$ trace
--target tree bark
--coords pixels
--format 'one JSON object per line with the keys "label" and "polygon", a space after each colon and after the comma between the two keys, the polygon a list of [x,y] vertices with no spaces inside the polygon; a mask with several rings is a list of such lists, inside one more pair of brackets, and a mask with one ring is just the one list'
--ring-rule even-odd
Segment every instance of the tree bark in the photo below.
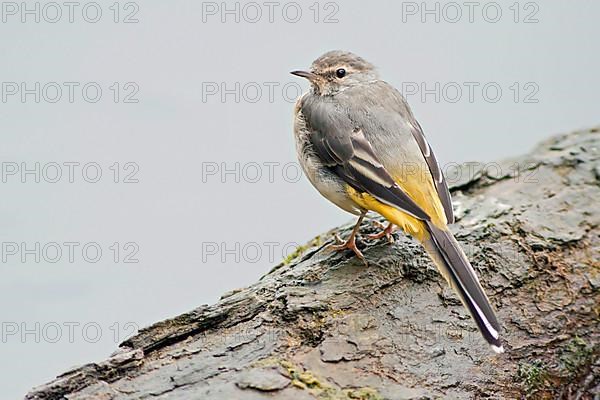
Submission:
{"label": "tree bark", "polygon": [[331,234],[349,235],[350,225],[322,235],[297,251],[294,258],[279,264],[252,286],[225,294],[218,303],[154,324],[120,345],[119,350],[104,362],[83,365],[28,393],[26,399],[296,399],[515,399],[600,399],[600,132],[595,128],[550,138],[525,156],[490,164],[465,164],[447,173],[458,218],[452,229],[475,267],[503,326],[504,354],[496,355],[484,342],[470,317],[418,244],[400,232],[394,234],[395,243],[364,241],[365,234],[376,231],[371,220],[364,221],[358,243],[369,263],[368,268],[350,252],[334,253],[326,248],[333,242]]}

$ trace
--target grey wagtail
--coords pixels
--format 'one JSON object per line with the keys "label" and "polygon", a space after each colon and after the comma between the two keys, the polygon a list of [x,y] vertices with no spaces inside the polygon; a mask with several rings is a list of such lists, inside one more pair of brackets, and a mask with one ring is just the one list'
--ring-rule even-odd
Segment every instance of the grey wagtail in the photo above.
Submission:
{"label": "grey wagtail", "polygon": [[380,79],[373,65],[352,53],[341,51],[329,51],[313,62],[310,71],[293,71],[292,74],[308,79],[311,85],[310,90],[299,98],[295,107],[294,131],[299,161],[308,179],[323,196],[344,210],[359,216],[358,221],[346,242],[333,248],[338,250],[350,249],[364,262],[364,256],[356,246],[355,237],[366,212],[373,211],[386,218],[389,224],[377,237],[389,236],[395,224],[415,238],[422,244],[441,273],[456,292],[475,321],[484,338],[497,353],[504,352],[499,336],[500,325],[475,272],[447,225],[454,222],[452,204],[447,184],[435,156],[409,106],[401,94],[393,87]]}

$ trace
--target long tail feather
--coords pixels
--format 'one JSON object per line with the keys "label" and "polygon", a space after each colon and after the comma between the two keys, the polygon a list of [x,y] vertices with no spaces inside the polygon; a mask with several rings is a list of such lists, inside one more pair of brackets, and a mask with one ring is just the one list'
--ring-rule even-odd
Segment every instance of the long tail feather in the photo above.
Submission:
{"label": "long tail feather", "polygon": [[500,327],[489,301],[480,284],[476,274],[455,238],[450,231],[441,229],[429,222],[426,225],[431,236],[423,241],[423,245],[442,274],[457,293],[464,305],[470,313],[486,341],[492,346],[493,350],[500,354],[504,351],[499,338]]}

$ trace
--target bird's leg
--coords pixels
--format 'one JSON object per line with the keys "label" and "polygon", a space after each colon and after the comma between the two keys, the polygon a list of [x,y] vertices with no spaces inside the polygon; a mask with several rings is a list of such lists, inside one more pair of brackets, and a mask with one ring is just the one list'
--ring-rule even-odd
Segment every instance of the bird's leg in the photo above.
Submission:
{"label": "bird's leg", "polygon": [[383,237],[386,237],[389,243],[393,243],[394,241],[392,234],[396,229],[396,228],[390,221],[388,224],[384,229],[383,224],[380,223],[380,222],[375,220],[373,223],[383,230],[379,232],[379,233],[367,235],[367,238],[373,240],[377,240]]}
{"label": "bird's leg", "polygon": [[357,222],[352,231],[349,237],[345,242],[336,234],[335,239],[338,244],[336,245],[331,245],[331,250],[338,251],[344,250],[348,249],[353,251],[357,257],[367,264],[364,256],[361,251],[357,248],[356,243],[356,235],[359,231],[360,225],[365,216],[366,212],[363,212],[359,217]]}

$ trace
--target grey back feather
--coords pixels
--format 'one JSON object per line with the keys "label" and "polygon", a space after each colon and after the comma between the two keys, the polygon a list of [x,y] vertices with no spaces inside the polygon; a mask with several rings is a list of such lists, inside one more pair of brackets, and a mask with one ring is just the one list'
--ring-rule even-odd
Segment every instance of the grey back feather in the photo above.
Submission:
{"label": "grey back feather", "polygon": [[331,96],[305,95],[300,105],[308,126],[312,131],[310,137],[316,153],[324,164],[356,190],[369,193],[387,204],[397,207],[422,220],[431,219],[394,181],[388,171],[402,171],[414,166],[416,170],[428,170],[443,206],[448,222],[454,221],[448,188],[433,153],[412,113],[400,93],[383,81],[374,81],[366,84],[350,88]]}

